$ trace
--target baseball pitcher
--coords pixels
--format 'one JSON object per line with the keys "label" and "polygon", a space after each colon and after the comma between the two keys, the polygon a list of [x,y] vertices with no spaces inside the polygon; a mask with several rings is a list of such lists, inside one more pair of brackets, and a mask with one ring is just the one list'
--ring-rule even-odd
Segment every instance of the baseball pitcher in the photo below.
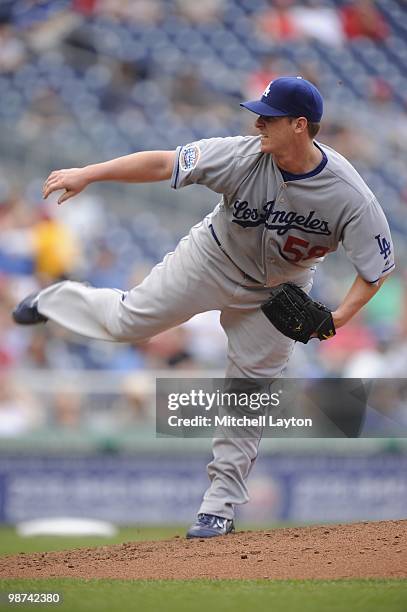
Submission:
{"label": "baseball pitcher", "polygon": [[[62,204],[96,181],[148,182],[170,180],[174,190],[196,183],[203,184],[222,196],[212,213],[190,231],[141,284],[128,291],[93,288],[77,282],[66,281],[52,285],[24,299],[13,312],[14,320],[21,324],[37,324],[50,319],[79,334],[102,340],[141,342],[204,311],[219,310],[221,324],[228,338],[227,377],[254,379],[280,377],[297,341],[307,342],[310,338],[329,339],[373,297],[394,267],[394,254],[388,223],[375,196],[351,164],[333,149],[315,140],[323,113],[323,99],[315,86],[301,77],[283,77],[270,82],[260,100],[246,102],[241,105],[255,114],[259,136],[212,138],[190,143],[171,151],[141,152],[86,167],[58,170],[51,173],[42,187],[44,198],[62,189],[58,202]],[[234,507],[248,501],[247,478],[256,458],[261,434],[260,430],[250,438],[216,438],[213,443],[213,459],[208,466],[210,485],[205,494],[195,522],[186,537],[212,537],[233,532]],[[355,281],[336,309],[332,312],[308,298],[316,266],[341,243],[356,272]]]}

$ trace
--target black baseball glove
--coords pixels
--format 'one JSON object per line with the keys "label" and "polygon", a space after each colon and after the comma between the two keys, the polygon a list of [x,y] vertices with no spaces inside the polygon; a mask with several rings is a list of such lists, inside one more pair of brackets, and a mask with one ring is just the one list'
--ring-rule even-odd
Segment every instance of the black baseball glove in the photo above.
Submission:
{"label": "black baseball glove", "polygon": [[327,307],[309,297],[303,290],[293,283],[283,283],[271,289],[270,299],[261,306],[262,311],[274,326],[283,334],[288,337],[305,344],[313,337],[317,337],[321,340],[329,339],[335,335],[335,328],[331,312]]}

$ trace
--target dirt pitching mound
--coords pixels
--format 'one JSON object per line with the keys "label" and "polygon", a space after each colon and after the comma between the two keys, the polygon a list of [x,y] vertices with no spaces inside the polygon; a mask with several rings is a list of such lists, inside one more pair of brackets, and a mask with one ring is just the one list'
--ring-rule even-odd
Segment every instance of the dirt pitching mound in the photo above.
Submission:
{"label": "dirt pitching mound", "polygon": [[201,578],[224,579],[324,579],[347,578],[407,578],[407,520],[290,528],[256,532],[238,532],[232,535],[206,540],[187,540],[176,537],[170,540],[154,542],[131,542],[118,545],[53,552],[0,557],[0,578],[40,578],[59,577],[133,579],[186,579]]}

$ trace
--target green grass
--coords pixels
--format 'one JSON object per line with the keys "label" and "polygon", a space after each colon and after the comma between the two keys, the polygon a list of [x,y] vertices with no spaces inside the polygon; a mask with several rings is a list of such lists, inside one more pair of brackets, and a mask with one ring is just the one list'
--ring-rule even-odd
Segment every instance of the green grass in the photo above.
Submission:
{"label": "green grass", "polygon": [[159,527],[154,526],[150,527],[130,527],[120,529],[117,535],[113,537],[65,537],[47,536],[25,537],[18,536],[14,528],[10,527],[0,527],[0,555],[11,554],[16,554],[20,552],[43,552],[47,551],[68,549],[81,547],[102,546],[137,540],[158,540],[172,538],[174,535],[185,536],[185,528],[182,526],[167,526]]}
{"label": "green grass", "polygon": [[[140,612],[230,612],[252,612],[256,610],[268,610],[275,612],[404,612],[407,608],[407,581],[388,581],[357,580],[335,581],[269,581],[265,580],[251,581],[129,581],[95,580],[87,581],[68,579],[48,580],[10,580],[0,581],[0,591],[5,592],[60,592],[64,600],[62,604],[30,608],[59,610],[63,612],[108,612],[136,610]],[[3,605],[2,610],[16,608]]]}

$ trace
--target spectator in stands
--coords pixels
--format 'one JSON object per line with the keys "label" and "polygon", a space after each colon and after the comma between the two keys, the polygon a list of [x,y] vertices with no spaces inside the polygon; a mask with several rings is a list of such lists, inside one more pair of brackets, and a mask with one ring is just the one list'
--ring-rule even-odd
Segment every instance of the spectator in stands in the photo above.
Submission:
{"label": "spectator in stands", "polygon": [[120,394],[114,406],[114,420],[119,422],[122,427],[126,427],[136,426],[141,422],[151,422],[156,407],[155,402],[155,384],[151,377],[138,374],[136,377],[133,373],[125,377],[121,385]]}
{"label": "spectator in stands", "polygon": [[321,141],[333,147],[340,153],[355,162],[362,162],[372,164],[378,159],[379,153],[377,145],[372,139],[359,128],[356,128],[348,122],[342,122],[338,120],[331,121],[327,120],[324,124],[321,130]]}
{"label": "spectator in stands", "polygon": [[14,194],[10,185],[9,191],[0,202],[0,273],[5,275],[16,276],[32,275],[34,270],[34,257],[32,235],[33,214],[31,210],[27,210],[24,201]]}
{"label": "spectator in stands", "polygon": [[68,278],[74,271],[79,259],[79,247],[73,234],[67,226],[49,214],[46,206],[40,208],[38,221],[34,225],[32,229],[35,267],[35,272],[40,283],[45,285],[51,282]]}
{"label": "spectator in stands", "polygon": [[303,77],[303,78],[308,80],[315,85],[321,90],[323,87],[320,82],[320,71],[317,63],[311,60],[305,60],[307,61],[302,61],[298,64],[298,68],[297,73]]}
{"label": "spectator in stands", "polygon": [[66,392],[57,392],[53,397],[50,414],[51,423],[53,427],[67,430],[76,431],[83,429],[84,417],[82,406],[82,395],[73,389],[72,391]]}
{"label": "spectator in stands", "polygon": [[368,38],[376,42],[382,42],[389,36],[389,28],[385,19],[381,12],[377,9],[373,0],[354,0],[353,2],[345,6],[341,10],[341,16],[344,33],[348,39]]}
{"label": "spectator in stands", "polygon": [[12,340],[14,335],[13,328],[8,321],[9,303],[1,301],[0,304],[0,369],[16,365],[19,355],[15,345],[14,347]]}
{"label": "spectator in stands", "polygon": [[46,284],[62,278],[66,278],[72,274],[79,260],[80,250],[73,233],[67,225],[50,215],[47,205],[30,205],[22,199],[10,195],[8,199],[0,209],[0,243],[0,272],[13,275],[35,274],[39,283]]}
{"label": "spectator in stands", "polygon": [[197,70],[191,65],[185,67],[173,80],[171,84],[171,99],[175,112],[184,117],[190,117],[195,116],[197,111],[205,112],[210,108],[210,112],[214,112],[214,107],[219,99],[216,95],[211,92],[199,76]]}
{"label": "spectator in stands", "polygon": [[72,0],[72,10],[80,13],[86,16],[89,16],[95,13],[98,4],[98,0]]}
{"label": "spectator in stands", "polygon": [[99,287],[109,287],[126,286],[127,279],[120,268],[120,264],[118,254],[112,250],[104,240],[100,240],[95,246],[91,259],[92,259],[90,268],[88,268],[87,277],[92,286]]}
{"label": "spectator in stands", "polygon": [[210,311],[208,312],[199,314],[183,324],[182,328],[186,336],[186,345],[190,354],[199,367],[216,369],[218,368],[223,370],[225,365],[225,357],[227,345],[227,339],[225,334],[219,323],[219,311]]}
{"label": "spectator in stands", "polygon": [[125,22],[135,22],[147,25],[153,25],[157,24],[162,20],[164,13],[164,5],[162,0],[98,0],[95,10],[97,14],[114,20]]}
{"label": "spectator in stands", "polygon": [[50,361],[49,356],[50,348],[52,344],[52,339],[50,342],[50,337],[53,333],[43,329],[39,329],[30,334],[25,351],[20,360],[19,366],[24,369],[37,370],[53,369],[56,365]]}
{"label": "spectator in stands", "polygon": [[377,105],[385,105],[393,100],[393,89],[389,82],[386,80],[385,76],[372,76],[369,83],[370,91],[370,100]]}
{"label": "spectator in stands", "polygon": [[37,53],[40,53],[53,48],[63,41],[64,37],[75,27],[80,19],[79,15],[75,13],[63,2],[56,2],[49,0],[32,0],[26,1],[16,2],[13,8],[13,19],[18,29],[23,30],[29,48]]}
{"label": "spectator in stands", "polygon": [[317,40],[326,45],[340,46],[344,40],[339,14],[335,9],[328,6],[323,2],[318,0],[308,0],[292,7],[290,12],[296,28],[304,38],[308,38]]}
{"label": "spectator in stands", "polygon": [[278,58],[272,54],[267,54],[262,58],[259,66],[253,71],[249,75],[242,93],[243,97],[250,99],[254,99],[260,96],[272,79],[274,79],[285,73],[279,69]]}
{"label": "spectator in stands", "polygon": [[191,2],[191,0],[175,0],[175,4],[178,10],[178,14],[186,19],[193,24],[199,24],[216,22],[222,18],[225,6],[225,0],[199,0]]}
{"label": "spectator in stands", "polygon": [[290,10],[294,0],[274,0],[269,2],[269,7],[256,16],[256,28],[259,36],[269,42],[274,42],[295,41],[302,37],[302,35]]}
{"label": "spectator in stands", "polygon": [[392,365],[389,361],[389,355],[388,353],[389,347],[388,343],[379,343],[377,347],[366,348],[356,352],[347,360],[344,366],[343,374],[345,378],[361,378],[372,379],[383,378],[393,376],[392,369]]}
{"label": "spectator in stands", "polygon": [[25,46],[21,39],[17,36],[16,31],[9,25],[0,25],[0,73],[12,73],[18,69],[23,64],[26,59],[26,51]]}
{"label": "spectator in stands", "polygon": [[42,420],[42,414],[34,399],[27,391],[22,388],[21,383],[17,384],[12,377],[11,373],[6,370],[0,370],[0,438],[16,437],[29,432],[38,427]]}
{"label": "spectator in stands", "polygon": [[361,315],[354,319],[346,329],[338,330],[336,335],[329,347],[325,346],[318,347],[318,357],[323,364],[323,369],[325,376],[341,377],[343,371],[351,356],[365,350],[374,351],[377,347],[377,340],[371,329],[365,323]]}

